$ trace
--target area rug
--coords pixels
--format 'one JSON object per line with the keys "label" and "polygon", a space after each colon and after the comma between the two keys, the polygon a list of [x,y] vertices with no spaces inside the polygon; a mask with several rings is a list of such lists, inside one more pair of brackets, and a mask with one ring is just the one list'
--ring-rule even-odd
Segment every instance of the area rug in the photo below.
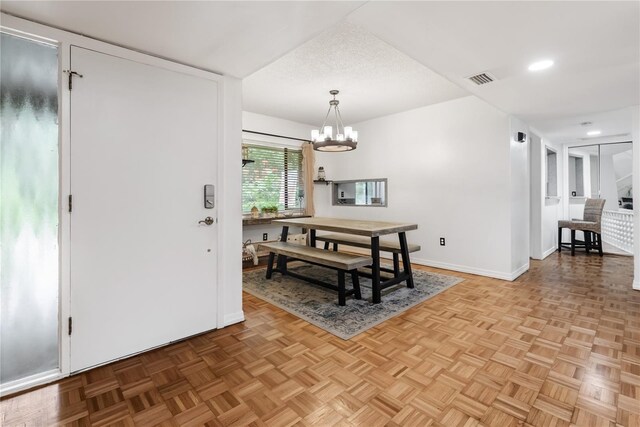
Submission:
{"label": "area rug", "polygon": [[[270,281],[265,278],[265,269],[243,272],[243,289],[247,292],[315,325],[345,340],[349,339],[399,314],[462,281],[461,278],[418,270],[413,271],[415,289],[408,289],[405,282],[382,291],[382,304],[371,304],[371,279],[360,277],[362,300],[358,300],[348,296],[346,306],[339,306],[337,292],[275,272]],[[337,284],[337,273],[333,270],[307,264],[296,263],[289,265],[289,269],[303,275],[313,277],[329,283]],[[346,283],[347,290],[352,287],[350,278],[347,274]]]}

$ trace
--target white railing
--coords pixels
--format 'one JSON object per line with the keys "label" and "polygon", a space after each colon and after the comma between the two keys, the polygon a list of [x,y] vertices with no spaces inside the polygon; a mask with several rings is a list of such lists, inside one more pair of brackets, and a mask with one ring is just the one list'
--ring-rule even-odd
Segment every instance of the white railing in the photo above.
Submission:
{"label": "white railing", "polygon": [[614,211],[610,210],[604,210],[602,218],[602,233],[603,241],[611,245],[633,254],[633,246],[634,218],[633,211],[621,210]]}

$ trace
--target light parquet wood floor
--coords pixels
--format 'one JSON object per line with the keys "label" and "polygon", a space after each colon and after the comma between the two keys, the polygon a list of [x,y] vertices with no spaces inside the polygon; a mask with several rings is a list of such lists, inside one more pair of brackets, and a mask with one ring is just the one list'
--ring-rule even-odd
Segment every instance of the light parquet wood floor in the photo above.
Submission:
{"label": "light parquet wood floor", "polygon": [[554,254],[542,262],[532,262],[531,270],[514,283],[462,274],[466,281],[347,342],[249,295],[244,294],[245,322],[83,373],[33,391],[1,401],[1,425],[206,425],[433,426],[640,426],[640,292],[631,290],[633,258]]}

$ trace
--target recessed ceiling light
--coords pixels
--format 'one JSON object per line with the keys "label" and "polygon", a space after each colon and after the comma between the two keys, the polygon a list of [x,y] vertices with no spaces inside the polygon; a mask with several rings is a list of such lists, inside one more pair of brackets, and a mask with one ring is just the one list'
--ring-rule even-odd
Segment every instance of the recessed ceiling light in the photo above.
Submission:
{"label": "recessed ceiling light", "polygon": [[528,70],[531,71],[538,71],[546,69],[552,66],[555,63],[551,60],[543,60],[541,61],[535,62],[530,65],[529,64]]}
{"label": "recessed ceiling light", "polygon": [[591,130],[593,131],[588,131],[587,134],[589,136],[596,136],[601,134],[601,131],[599,130]]}

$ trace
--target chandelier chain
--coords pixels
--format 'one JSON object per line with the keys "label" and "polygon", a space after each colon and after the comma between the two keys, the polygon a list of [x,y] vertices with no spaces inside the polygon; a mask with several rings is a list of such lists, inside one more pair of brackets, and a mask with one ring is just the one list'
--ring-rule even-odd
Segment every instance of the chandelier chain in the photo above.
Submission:
{"label": "chandelier chain", "polygon": [[330,106],[326,114],[325,118],[321,127],[320,126],[320,130],[324,129],[325,126],[327,122],[328,116],[330,115],[331,111],[331,106]]}
{"label": "chandelier chain", "polygon": [[[339,92],[338,90],[330,90],[333,99],[329,100],[329,107],[325,116],[324,120],[320,129],[314,129],[311,131],[314,150],[331,152],[348,151],[355,149],[358,141],[358,132],[351,127],[345,127],[343,121],[339,106],[339,102],[336,96]],[[333,108],[335,123],[335,128],[327,124],[330,120],[329,117]]]}
{"label": "chandelier chain", "polygon": [[336,133],[339,133],[340,125],[342,128],[342,133],[344,136],[344,126],[341,115],[338,105],[335,106],[336,116]]}

